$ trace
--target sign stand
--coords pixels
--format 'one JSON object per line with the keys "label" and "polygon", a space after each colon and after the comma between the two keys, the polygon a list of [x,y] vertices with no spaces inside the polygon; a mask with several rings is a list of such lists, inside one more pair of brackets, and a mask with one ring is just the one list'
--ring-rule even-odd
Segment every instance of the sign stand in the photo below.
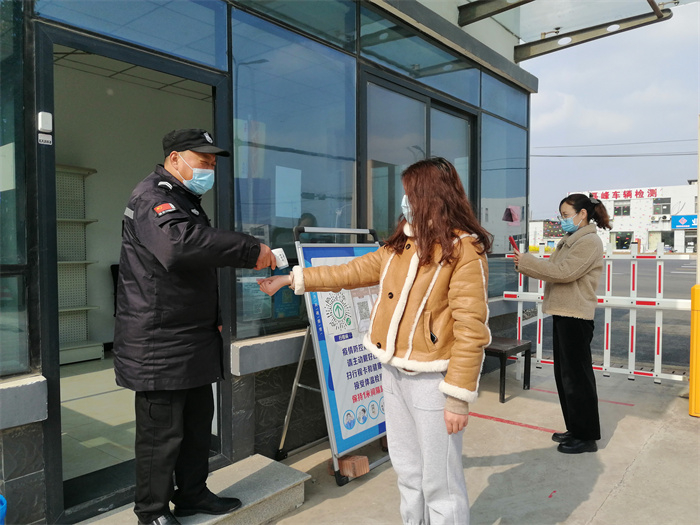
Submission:
{"label": "sign stand", "polygon": [[[336,482],[340,487],[353,479],[340,473],[339,458],[385,435],[383,391],[381,384],[382,364],[362,345],[362,338],[369,328],[370,316],[377,292],[376,287],[335,292],[306,292],[305,297],[310,324],[306,331],[284,424],[277,460],[287,456],[283,449],[298,387],[320,392],[322,396]],[[354,258],[376,250],[379,246],[374,230],[339,228],[296,227],[294,232],[299,264],[303,267],[342,264]],[[310,341],[313,343],[321,390],[298,383]],[[331,242],[323,243],[302,243],[299,238],[302,233],[332,236],[336,240],[338,235],[373,236],[374,243],[347,244]],[[390,460],[387,454],[369,465],[370,470]]]}

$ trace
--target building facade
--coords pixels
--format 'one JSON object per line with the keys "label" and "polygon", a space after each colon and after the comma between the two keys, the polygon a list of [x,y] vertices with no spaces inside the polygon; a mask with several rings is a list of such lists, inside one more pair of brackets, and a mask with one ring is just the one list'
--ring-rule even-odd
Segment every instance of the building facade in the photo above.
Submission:
{"label": "building facade", "polygon": [[[668,186],[590,191],[590,195],[599,199],[606,207],[612,221],[612,230],[597,230],[605,246],[612,244],[614,250],[629,250],[631,243],[637,242],[639,252],[655,252],[660,244],[668,251],[680,253],[697,253],[697,180],[689,180],[687,185]],[[533,220],[529,222],[529,245],[536,247],[544,243],[547,249],[553,249],[564,233],[559,226],[558,221],[551,220]]]}
{"label": "building facade", "polygon": [[648,187],[593,191],[591,195],[600,199],[605,205],[612,219],[613,229],[608,233],[602,234],[604,242],[613,244],[615,249],[629,249],[631,242],[637,242],[639,251],[656,251],[659,244],[664,245],[664,250],[685,253],[697,253],[697,180],[690,180],[687,185]]}
{"label": "building facade", "polygon": [[[503,291],[515,287],[515,274],[505,260],[509,235],[524,239],[527,217],[529,101],[538,81],[504,55],[518,42],[514,35],[489,19],[471,33],[457,25],[458,2],[378,0],[270,1],[181,0],[177,1],[0,0],[0,441],[0,492],[8,499],[8,523],[71,523],[133,500],[133,393],[115,387],[110,355],[114,326],[114,277],[119,256],[121,219],[131,189],[163,160],[159,141],[169,130],[186,127],[207,128],[233,157],[218,159],[216,188],[204,200],[216,226],[251,233],[273,247],[284,247],[292,264],[296,261],[291,230],[305,218],[322,227],[374,228],[382,237],[391,232],[400,213],[402,168],[427,156],[442,156],[454,163],[486,229],[495,235],[489,290],[494,325],[512,307],[500,300]],[[220,285],[226,359],[232,374],[215,388],[217,403],[211,464],[213,470],[256,453],[275,454],[307,320],[304,303],[284,290],[271,299],[258,291],[253,279],[266,274],[223,268]],[[327,433],[319,395],[305,390],[298,397],[286,443],[289,449],[321,438]],[[302,380],[312,385],[317,370],[306,365]]]}

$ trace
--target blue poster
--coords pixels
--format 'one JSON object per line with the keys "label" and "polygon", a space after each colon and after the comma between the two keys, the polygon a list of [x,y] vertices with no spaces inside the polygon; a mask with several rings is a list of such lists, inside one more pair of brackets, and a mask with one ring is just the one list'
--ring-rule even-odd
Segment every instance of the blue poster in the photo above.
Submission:
{"label": "blue poster", "polygon": [[[337,292],[313,292],[305,294],[311,323],[322,390],[326,402],[330,440],[337,456],[376,439],[385,433],[384,406],[382,383],[382,365],[362,344],[363,337],[369,329],[373,306],[380,288],[375,286]],[[377,244],[369,245],[301,245],[299,258],[304,267],[343,264],[357,257],[378,249]]]}
{"label": "blue poster", "polygon": [[697,229],[697,214],[692,215],[680,215],[672,216],[671,225],[672,229]]}

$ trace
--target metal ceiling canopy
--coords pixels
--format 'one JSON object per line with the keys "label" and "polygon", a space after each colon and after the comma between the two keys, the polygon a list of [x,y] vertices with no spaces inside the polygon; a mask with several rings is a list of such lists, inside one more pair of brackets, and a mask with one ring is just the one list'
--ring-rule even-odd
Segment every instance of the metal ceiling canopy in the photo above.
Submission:
{"label": "metal ceiling canopy", "polygon": [[458,7],[459,11],[458,25],[462,27],[469,24],[521,6],[535,0],[475,0]]}
{"label": "metal ceiling canopy", "polygon": [[463,27],[491,17],[522,42],[514,48],[514,62],[518,62],[579,44],[668,19],[672,16],[671,10],[662,8],[669,4],[674,6],[696,2],[698,0],[672,0],[658,4],[655,0],[475,0],[459,6],[459,25]]}
{"label": "metal ceiling canopy", "polygon": [[655,13],[646,14],[606,23],[584,29],[561,34],[533,42],[514,46],[514,61],[517,63],[527,59],[550,53],[562,49],[615,34],[665,20],[671,18],[672,14],[671,9],[664,9],[660,11],[660,16]]}

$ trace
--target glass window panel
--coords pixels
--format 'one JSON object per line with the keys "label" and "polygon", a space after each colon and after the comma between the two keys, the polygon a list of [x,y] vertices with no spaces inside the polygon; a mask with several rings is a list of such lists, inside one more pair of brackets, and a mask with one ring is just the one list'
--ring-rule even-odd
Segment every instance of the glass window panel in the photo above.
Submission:
{"label": "glass window panel", "polygon": [[[233,13],[235,206],[237,229],[255,235],[274,248],[283,247],[292,265],[297,259],[292,229],[299,224],[323,227],[352,227],[356,201],[354,197],[356,159],[355,124],[356,63],[352,57],[236,9]],[[238,338],[249,337],[272,331],[283,331],[300,325],[304,315],[302,299],[284,288],[271,299],[260,292],[255,281],[263,273],[243,270],[238,272]]]}
{"label": "glass window panel", "polygon": [[659,214],[670,214],[671,204],[671,198],[653,198],[653,213],[658,215]]}
{"label": "glass window panel", "polygon": [[614,203],[614,216],[630,216],[630,200],[615,200]]}
{"label": "glass window panel", "polygon": [[25,264],[25,241],[23,175],[23,124],[22,27],[22,2],[3,0],[0,3],[0,25],[2,29],[0,36],[0,110],[0,264]]}
{"label": "glass window panel", "polygon": [[459,175],[466,192],[470,195],[469,176],[471,133],[470,120],[435,109],[431,109],[431,134],[430,138],[431,150],[431,156],[444,157],[454,165]]}
{"label": "glass window panel", "polygon": [[364,57],[384,65],[400,73],[476,106],[479,104],[479,86],[480,72],[473,63],[437,47],[422,38],[413,30],[385,18],[381,15],[362,7],[361,14],[361,38],[360,43],[361,53]]}
{"label": "glass window panel", "polygon": [[369,225],[376,230],[380,238],[385,238],[392,234],[396,227],[398,218],[401,213],[401,202],[404,192],[400,177],[403,170],[411,164],[426,157],[426,105],[422,102],[395,92],[375,84],[369,83],[367,89],[367,118],[368,122],[367,141],[368,169],[368,208],[370,212]]}
{"label": "glass window panel", "polygon": [[482,76],[482,107],[486,110],[501,116],[523,126],[527,126],[528,120],[528,95],[524,92],[510,86],[491,76],[484,73]]}
{"label": "glass window panel", "polygon": [[36,11],[39,16],[55,20],[187,59],[221,69],[227,69],[227,41],[226,4],[219,0],[99,0],[36,0]]}
{"label": "glass window panel", "polygon": [[[508,236],[525,235],[526,220],[525,215],[527,188],[527,131],[488,115],[484,115],[482,121],[482,136],[481,215],[481,223],[494,237],[493,254],[504,254],[510,251]],[[500,296],[504,290],[514,290],[517,285],[517,275],[510,259],[491,257],[489,261],[489,296]]]}
{"label": "glass window panel", "polygon": [[356,27],[356,3],[350,0],[240,0],[239,3],[267,14],[272,17],[289,23],[295,27],[350,51],[355,51]]}
{"label": "glass window panel", "polygon": [[634,232],[630,231],[625,231],[621,232],[614,232],[615,240],[615,249],[630,249],[630,245],[634,238],[633,239]]}
{"label": "glass window panel", "polygon": [[0,277],[0,377],[29,371],[28,337],[25,280],[20,276]]}

